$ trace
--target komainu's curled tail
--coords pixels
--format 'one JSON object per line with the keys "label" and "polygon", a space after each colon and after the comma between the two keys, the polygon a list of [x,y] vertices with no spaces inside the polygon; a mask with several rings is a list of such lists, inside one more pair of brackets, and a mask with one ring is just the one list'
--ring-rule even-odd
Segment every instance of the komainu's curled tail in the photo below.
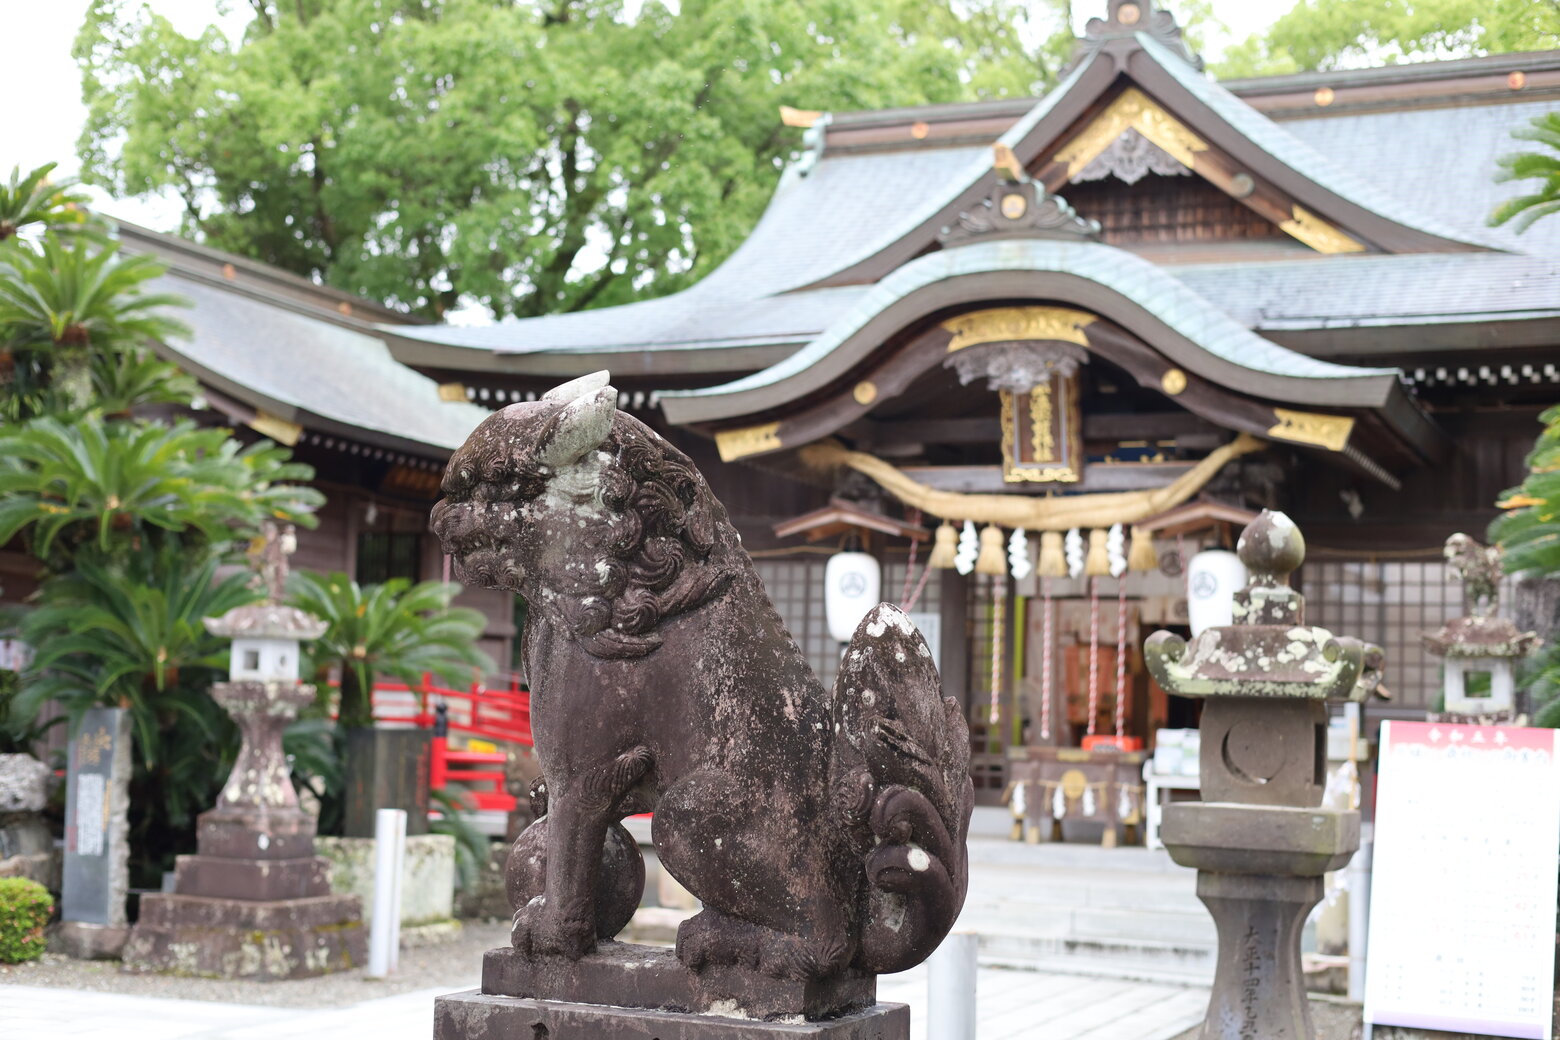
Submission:
{"label": "komainu's curled tail", "polygon": [[855,964],[878,974],[900,971],[919,963],[941,942],[962,909],[967,883],[966,835],[973,805],[968,728],[956,701],[944,698],[929,648],[909,618],[892,604],[875,607],[855,631],[835,682],[833,704],[834,742],[831,771],[836,810],[865,871],[855,906],[858,945]]}

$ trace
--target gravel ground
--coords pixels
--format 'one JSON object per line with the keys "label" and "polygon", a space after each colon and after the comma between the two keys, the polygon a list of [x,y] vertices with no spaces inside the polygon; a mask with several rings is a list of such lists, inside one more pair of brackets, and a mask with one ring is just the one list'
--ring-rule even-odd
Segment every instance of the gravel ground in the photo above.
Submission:
{"label": "gravel ground", "polygon": [[0,965],[0,985],[10,984],[99,991],[177,999],[202,1000],[264,1006],[318,1008],[343,1007],[404,992],[444,985],[452,990],[470,988],[478,984],[483,952],[508,943],[509,923],[467,921],[459,937],[448,942],[402,950],[397,971],[386,980],[367,980],[362,969],[307,979],[272,982],[239,981],[121,973],[118,961],[81,961],[46,953],[40,960],[18,965]]}

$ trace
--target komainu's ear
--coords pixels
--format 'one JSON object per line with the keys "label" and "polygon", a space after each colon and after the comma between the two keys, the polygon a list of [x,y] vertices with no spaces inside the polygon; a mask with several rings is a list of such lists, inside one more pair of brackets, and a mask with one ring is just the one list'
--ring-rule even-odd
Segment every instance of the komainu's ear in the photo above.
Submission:
{"label": "komainu's ear", "polygon": [[572,400],[562,408],[542,437],[537,450],[538,460],[555,470],[571,465],[602,445],[610,434],[616,410],[617,391],[609,385],[604,385]]}

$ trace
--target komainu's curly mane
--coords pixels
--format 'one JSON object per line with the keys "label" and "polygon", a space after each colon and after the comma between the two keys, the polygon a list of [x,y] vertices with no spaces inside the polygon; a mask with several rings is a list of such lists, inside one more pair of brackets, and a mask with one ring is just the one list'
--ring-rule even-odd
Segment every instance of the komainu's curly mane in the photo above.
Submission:
{"label": "komainu's curly mane", "polygon": [[[610,434],[601,449],[607,457],[598,477],[606,539],[599,558],[590,562],[585,572],[600,580],[587,591],[556,588],[554,604],[571,634],[596,656],[616,658],[642,656],[661,644],[656,632],[661,623],[710,599],[729,583],[733,571],[710,560],[722,528],[730,526],[726,513],[689,457],[636,419],[621,412],[615,415]],[[470,459],[445,482],[450,498],[521,504],[542,494],[555,474],[534,452],[490,450]]]}

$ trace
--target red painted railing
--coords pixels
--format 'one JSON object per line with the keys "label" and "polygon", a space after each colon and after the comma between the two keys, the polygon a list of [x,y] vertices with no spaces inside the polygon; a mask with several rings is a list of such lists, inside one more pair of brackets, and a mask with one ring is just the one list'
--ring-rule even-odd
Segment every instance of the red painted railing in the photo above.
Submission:
{"label": "red painted railing", "polygon": [[[494,688],[475,680],[467,690],[437,685],[427,672],[417,685],[391,681],[375,681],[374,716],[376,722],[438,730],[442,710],[444,729],[484,741],[532,746],[529,693],[514,674],[501,678],[502,688]],[[441,732],[433,738],[430,768],[430,788],[443,791],[453,782],[466,788],[460,792],[468,806],[480,811],[512,812],[517,800],[506,791],[505,752],[450,748],[448,737]]]}
{"label": "red painted railing", "polygon": [[[480,739],[503,743],[517,743],[528,747],[532,745],[529,693],[512,674],[505,679],[507,688],[495,689],[475,681],[465,690],[435,685],[430,675],[425,674],[418,685],[383,681],[376,682],[374,716],[378,722],[433,728],[437,721],[436,709],[442,704],[445,708],[449,729]],[[411,694],[416,700],[415,707],[398,702],[391,694]]]}
{"label": "red painted railing", "polygon": [[[512,812],[516,806],[516,799],[506,791],[506,753],[450,749],[447,737],[437,736],[433,738],[430,772],[430,787],[434,790],[443,790],[452,782],[463,784],[468,789],[463,792],[469,807],[484,811]],[[495,767],[491,769],[474,769],[468,767],[485,765]]]}

